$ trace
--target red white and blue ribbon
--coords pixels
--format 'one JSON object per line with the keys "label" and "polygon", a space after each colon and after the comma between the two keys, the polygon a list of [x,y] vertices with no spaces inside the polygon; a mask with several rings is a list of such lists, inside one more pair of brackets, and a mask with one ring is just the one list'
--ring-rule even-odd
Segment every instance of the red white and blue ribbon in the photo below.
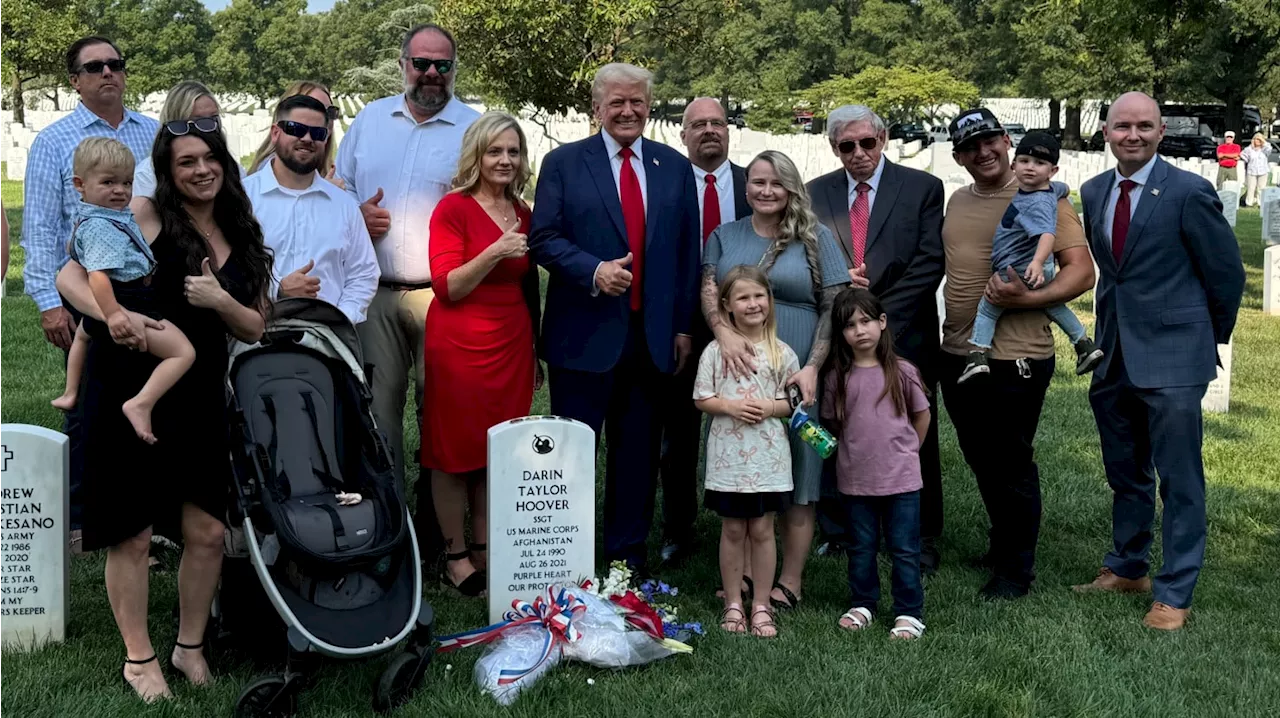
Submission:
{"label": "red white and blue ribbon", "polygon": [[535,670],[549,659],[560,643],[574,643],[580,638],[580,631],[573,621],[588,609],[586,604],[565,588],[549,587],[545,596],[539,595],[532,603],[517,599],[512,602],[513,609],[505,613],[503,621],[478,629],[440,637],[438,651],[442,653],[495,641],[510,629],[527,624],[538,623],[544,627],[544,642],[537,661],[527,668],[500,670],[498,685],[508,685],[517,681]]}

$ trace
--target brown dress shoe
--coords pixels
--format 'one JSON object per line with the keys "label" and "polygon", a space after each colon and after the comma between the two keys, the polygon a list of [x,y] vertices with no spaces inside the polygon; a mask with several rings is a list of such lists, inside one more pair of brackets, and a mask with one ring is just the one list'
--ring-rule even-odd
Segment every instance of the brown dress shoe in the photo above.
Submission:
{"label": "brown dress shoe", "polygon": [[1143,619],[1143,624],[1150,628],[1167,631],[1179,630],[1183,627],[1190,612],[1189,608],[1179,609],[1160,602],[1154,602],[1150,610]]}
{"label": "brown dress shoe", "polygon": [[1147,593],[1151,591],[1151,579],[1146,576],[1136,579],[1125,578],[1116,574],[1106,567],[1102,567],[1097,576],[1091,583],[1072,586],[1074,591],[1082,593],[1100,591],[1127,593]]}

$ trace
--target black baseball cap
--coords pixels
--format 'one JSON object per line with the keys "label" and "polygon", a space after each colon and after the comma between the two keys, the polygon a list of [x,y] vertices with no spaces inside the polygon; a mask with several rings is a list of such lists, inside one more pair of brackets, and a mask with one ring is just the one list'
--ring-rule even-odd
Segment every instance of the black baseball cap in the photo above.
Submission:
{"label": "black baseball cap", "polygon": [[954,150],[968,149],[963,146],[971,141],[999,134],[1005,134],[1005,130],[994,114],[985,107],[980,107],[961,112],[950,124],[948,129]]}
{"label": "black baseball cap", "polygon": [[1031,132],[1022,138],[1015,151],[1015,156],[1024,155],[1047,161],[1057,166],[1060,156],[1060,144],[1057,139],[1048,133],[1040,132]]}

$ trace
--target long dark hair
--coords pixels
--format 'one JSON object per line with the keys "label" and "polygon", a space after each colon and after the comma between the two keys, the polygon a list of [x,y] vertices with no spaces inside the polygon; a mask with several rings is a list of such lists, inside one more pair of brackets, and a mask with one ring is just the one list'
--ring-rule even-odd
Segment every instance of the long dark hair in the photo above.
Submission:
{"label": "long dark hair", "polygon": [[[229,151],[225,139],[220,132],[203,133],[192,128],[189,135],[204,141],[223,170],[222,186],[214,200],[213,219],[232,248],[232,253],[240,253],[247,276],[247,290],[255,298],[254,307],[265,313],[270,305],[268,294],[273,260],[270,250],[265,247],[262,233],[240,179],[240,169]],[[208,244],[184,207],[184,198],[174,183],[172,167],[173,145],[177,137],[162,126],[153,146],[152,159],[156,180],[154,200],[163,233],[172,238],[185,255],[189,274],[200,274],[203,260],[210,255]]]}
{"label": "long dark hair", "polygon": [[[843,338],[843,331],[858,309],[873,319],[879,319],[885,316],[882,306],[874,294],[863,288],[848,287],[838,294],[833,303],[831,333],[835,347],[830,355],[828,370],[838,372],[836,411],[838,420],[843,421],[844,417],[848,377],[854,366],[854,349]],[[875,351],[877,361],[884,373],[884,390],[876,402],[889,397],[896,416],[905,416],[907,409],[901,365],[910,363],[898,357],[894,349],[891,330],[887,327],[882,332]]]}

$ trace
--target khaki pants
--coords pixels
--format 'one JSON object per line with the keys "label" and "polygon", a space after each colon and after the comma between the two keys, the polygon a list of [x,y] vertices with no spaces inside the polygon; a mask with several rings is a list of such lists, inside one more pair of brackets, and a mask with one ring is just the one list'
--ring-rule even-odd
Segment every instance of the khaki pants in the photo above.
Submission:
{"label": "khaki pants", "polygon": [[1216,189],[1220,191],[1226,181],[1238,181],[1237,167],[1231,167],[1229,168],[1220,166],[1217,175]]}
{"label": "khaki pants", "polygon": [[366,321],[357,326],[366,364],[373,364],[373,370],[370,376],[374,415],[379,427],[387,436],[394,459],[397,479],[404,482],[404,413],[410,368],[414,371],[416,423],[420,434],[424,375],[424,341],[425,319],[434,294],[431,288],[405,291],[380,286],[368,309]]}
{"label": "khaki pants", "polygon": [[1246,174],[1245,204],[1250,207],[1259,205],[1261,191],[1267,184],[1267,175],[1247,175]]}

